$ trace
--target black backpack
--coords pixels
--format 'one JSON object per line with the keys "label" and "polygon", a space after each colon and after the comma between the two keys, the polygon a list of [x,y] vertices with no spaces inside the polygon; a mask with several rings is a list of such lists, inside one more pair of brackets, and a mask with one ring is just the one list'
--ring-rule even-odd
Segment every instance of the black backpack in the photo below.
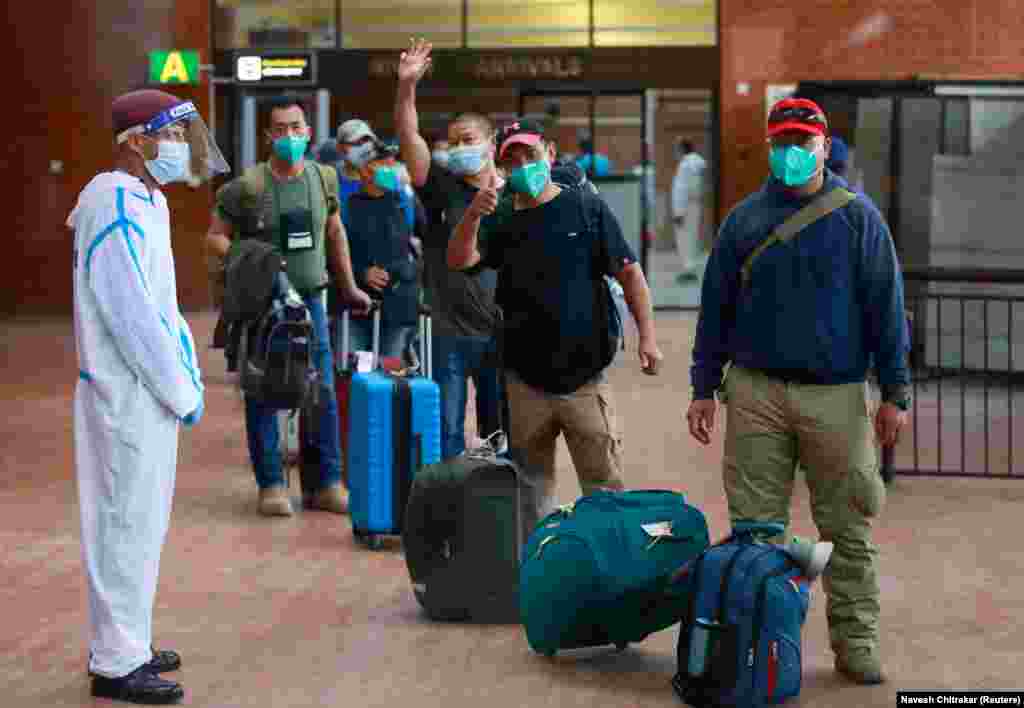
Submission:
{"label": "black backpack", "polygon": [[239,363],[241,367],[241,385],[244,392],[267,407],[280,410],[294,410],[316,405],[319,386],[319,373],[313,361],[313,348],[315,332],[309,310],[283,270],[276,275],[269,306],[260,318],[244,322],[240,340]]}

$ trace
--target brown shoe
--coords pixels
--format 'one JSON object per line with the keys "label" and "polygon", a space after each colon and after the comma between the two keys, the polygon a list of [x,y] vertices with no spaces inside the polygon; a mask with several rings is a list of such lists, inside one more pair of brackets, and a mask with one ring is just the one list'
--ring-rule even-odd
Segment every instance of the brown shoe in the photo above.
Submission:
{"label": "brown shoe", "polygon": [[262,515],[269,516],[291,516],[294,514],[288,494],[287,489],[282,486],[274,486],[259,490],[259,510]]}
{"label": "brown shoe", "polygon": [[338,514],[348,514],[348,505],[346,497],[343,491],[342,485],[338,484],[323,488],[307,499],[307,504],[310,508]]}
{"label": "brown shoe", "polygon": [[842,654],[837,654],[835,661],[835,667],[836,671],[858,684],[865,685],[876,685],[884,683],[886,679],[882,671],[880,659],[876,651],[868,647],[855,647]]}

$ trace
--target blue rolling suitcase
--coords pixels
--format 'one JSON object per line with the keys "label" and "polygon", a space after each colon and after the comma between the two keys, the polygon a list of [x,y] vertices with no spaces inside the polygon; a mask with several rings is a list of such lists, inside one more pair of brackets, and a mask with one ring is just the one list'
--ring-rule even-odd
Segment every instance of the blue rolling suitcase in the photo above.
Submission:
{"label": "blue rolling suitcase", "polygon": [[[380,548],[382,535],[401,535],[406,507],[414,476],[422,466],[440,461],[441,453],[440,408],[440,389],[430,377],[430,328],[429,311],[422,309],[420,315],[421,372],[405,375],[384,372],[379,366],[380,307],[374,309],[374,333],[373,337],[374,371],[353,373],[350,384],[348,448],[346,454],[351,522],[356,539],[373,548]],[[347,358],[348,312],[343,313],[343,358]]]}

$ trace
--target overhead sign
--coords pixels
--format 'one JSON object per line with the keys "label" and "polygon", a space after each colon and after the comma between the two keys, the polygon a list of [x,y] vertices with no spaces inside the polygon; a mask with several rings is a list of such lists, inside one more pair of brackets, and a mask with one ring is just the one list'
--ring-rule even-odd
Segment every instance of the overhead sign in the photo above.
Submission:
{"label": "overhead sign", "polygon": [[167,51],[149,51],[149,82],[156,84],[200,84],[199,55],[198,50],[165,50]]}
{"label": "overhead sign", "polygon": [[235,60],[235,78],[239,83],[258,84],[291,85],[300,84],[305,85],[315,83],[314,54],[306,53],[272,54],[238,54]]}
{"label": "overhead sign", "polygon": [[[464,56],[437,55],[428,69],[427,76],[431,76],[437,66],[437,73],[447,77],[456,74],[472,80],[500,81],[515,80],[578,80],[584,77],[586,67],[583,55],[574,53],[530,54],[520,53],[474,53]],[[371,56],[368,69],[370,76],[376,78],[394,78],[397,74],[399,58],[391,56]]]}
{"label": "overhead sign", "polygon": [[497,80],[520,79],[580,79],[584,74],[584,59],[578,55],[500,55],[492,56],[484,55],[479,57],[473,68],[474,76],[481,79]]}

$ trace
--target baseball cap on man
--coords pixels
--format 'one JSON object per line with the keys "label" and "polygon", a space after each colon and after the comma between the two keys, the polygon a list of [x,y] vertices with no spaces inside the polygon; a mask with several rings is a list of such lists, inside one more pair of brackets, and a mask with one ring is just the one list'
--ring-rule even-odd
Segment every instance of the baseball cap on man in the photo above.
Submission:
{"label": "baseball cap on man", "polygon": [[518,143],[530,146],[538,146],[544,137],[544,126],[538,121],[523,119],[509,124],[502,127],[498,134],[497,142],[499,147],[498,156],[502,157],[505,151],[510,145]]}
{"label": "baseball cap on man", "polygon": [[826,117],[822,109],[814,102],[808,99],[788,98],[779,101],[773,105],[769,113],[767,134],[769,138],[786,131],[800,131],[815,135],[828,136],[828,125]]}
{"label": "baseball cap on man", "polygon": [[366,137],[370,138],[375,142],[380,142],[377,136],[366,121],[359,119],[350,119],[340,125],[337,131],[337,142],[340,144],[352,144]]}

